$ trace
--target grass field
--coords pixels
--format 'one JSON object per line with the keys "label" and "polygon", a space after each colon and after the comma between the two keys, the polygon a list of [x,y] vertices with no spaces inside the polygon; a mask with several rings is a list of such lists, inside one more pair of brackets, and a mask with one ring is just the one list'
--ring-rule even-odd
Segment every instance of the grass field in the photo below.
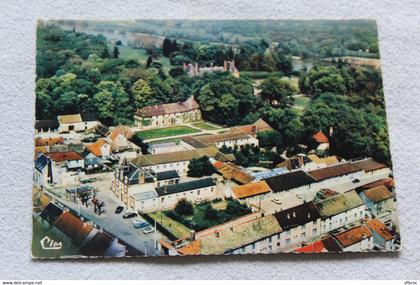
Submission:
{"label": "grass field", "polygon": [[154,141],[149,144],[150,145],[161,143],[165,143],[174,142],[178,145],[180,143],[180,139],[178,138],[173,138],[171,139],[166,139],[158,140]]}
{"label": "grass field", "polygon": [[294,100],[294,106],[295,106],[305,109],[308,105],[311,100],[311,99],[305,96],[298,96],[300,97],[295,97]]}
{"label": "grass field", "polygon": [[279,72],[275,72],[259,71],[241,71],[240,74],[242,76],[249,77],[247,78],[254,79],[265,79],[269,77],[274,76],[278,77],[283,76],[283,73]]}
{"label": "grass field", "polygon": [[192,127],[182,126],[173,126],[175,127],[170,127],[141,131],[137,132],[136,135],[137,136],[144,140],[159,138],[164,137],[168,137],[173,136],[190,134],[200,132],[199,130],[191,128]]}
{"label": "grass field", "polygon": [[[138,60],[144,64],[146,64],[146,63],[148,56],[145,49],[131,47],[129,46],[119,46],[120,56],[120,58],[127,60],[134,59],[134,60]],[[162,63],[164,70],[167,71],[170,69],[170,63],[168,58],[162,56],[157,60]]]}
{"label": "grass field", "polygon": [[187,236],[190,234],[190,230],[187,227],[180,223],[168,217],[161,212],[155,212],[147,214],[153,219],[157,221],[156,222],[160,224],[177,238],[182,238]]}
{"label": "grass field", "polygon": [[284,76],[280,79],[287,81],[299,91],[297,92],[301,92],[299,90],[299,77],[295,76]]}
{"label": "grass field", "polygon": [[197,123],[193,123],[192,126],[206,130],[216,130],[221,128],[214,125],[209,124],[205,122],[195,122]]}

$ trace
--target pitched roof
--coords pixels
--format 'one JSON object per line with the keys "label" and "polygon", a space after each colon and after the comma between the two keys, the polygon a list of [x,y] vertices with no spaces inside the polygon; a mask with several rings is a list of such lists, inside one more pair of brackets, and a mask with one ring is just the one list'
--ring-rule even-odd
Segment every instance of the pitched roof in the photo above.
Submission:
{"label": "pitched roof", "polygon": [[205,144],[209,144],[228,141],[237,140],[248,139],[252,137],[248,134],[241,131],[227,131],[219,134],[209,135],[205,135],[193,137],[197,140],[200,141]]}
{"label": "pitched roof", "polygon": [[370,230],[365,226],[356,226],[356,227],[335,235],[335,237],[340,244],[345,248],[357,243],[363,240],[372,236],[372,234]]}
{"label": "pitched roof", "polygon": [[93,112],[82,112],[81,115],[82,121],[85,122],[94,121],[98,121],[98,119],[95,113]]}
{"label": "pitched roof", "polygon": [[35,160],[34,163],[36,171],[37,169],[40,172],[42,172],[45,167],[47,166],[48,162],[48,157],[45,155],[41,153]]}
{"label": "pitched roof", "polygon": [[242,184],[246,184],[252,182],[253,178],[250,174],[246,173],[242,168],[232,163],[228,162],[229,163],[224,163],[218,167],[215,166],[218,172],[222,174],[222,175],[225,179],[234,180]]}
{"label": "pitched roof", "polygon": [[52,203],[49,203],[45,209],[44,209],[40,215],[42,218],[52,224],[56,221],[59,216],[63,213],[63,210],[59,207]]}
{"label": "pitched roof", "polygon": [[115,140],[121,133],[117,130],[113,130],[110,135],[110,139],[113,140]]}
{"label": "pitched roof", "polygon": [[271,126],[262,119],[261,118],[252,124],[238,126],[233,128],[234,129],[240,130],[243,132],[250,134],[254,134],[259,132],[272,131],[273,129]]}
{"label": "pitched roof", "polygon": [[313,135],[312,134],[312,138],[314,139],[314,141],[321,144],[322,143],[329,143],[329,139],[328,138],[322,131],[319,131]]}
{"label": "pitched roof", "polygon": [[55,130],[53,129],[58,129],[59,125],[59,123],[57,119],[48,119],[46,120],[36,120],[35,125],[35,129],[40,130],[47,131],[48,129]]}
{"label": "pitched roof", "polygon": [[136,115],[142,117],[149,117],[161,115],[177,113],[186,112],[193,110],[199,109],[199,105],[198,104],[194,99],[195,98],[191,97],[190,98],[183,102],[164,104],[151,106],[147,106],[137,110]]}
{"label": "pitched roof", "polygon": [[159,196],[163,196],[192,190],[199,189],[207,187],[215,186],[216,185],[213,179],[214,178],[207,177],[209,178],[204,178],[186,182],[169,185],[160,187],[158,187],[155,189]]}
{"label": "pitched roof", "polygon": [[320,214],[319,214],[318,210],[313,202],[307,202],[309,203],[304,203],[294,207],[275,213],[274,215],[276,219],[280,225],[283,230],[288,230],[297,226],[305,225],[307,222],[314,221],[320,218]]}
{"label": "pitched roof", "polygon": [[342,163],[340,164],[334,165],[314,170],[308,172],[309,176],[310,175],[318,181],[324,180],[329,178],[341,176],[356,172],[363,170],[362,169],[355,165],[351,163]]}
{"label": "pitched roof", "polygon": [[328,236],[322,240],[322,242],[325,248],[328,252],[341,252],[343,251],[341,246],[337,240],[331,236]]}
{"label": "pitched roof", "polygon": [[190,145],[195,148],[202,148],[207,147],[209,146],[205,143],[201,141],[196,137],[190,136],[186,136],[181,138],[182,141]]}
{"label": "pitched roof", "polygon": [[215,157],[219,151],[214,147],[208,147],[204,148],[188,150],[172,152],[168,153],[155,154],[141,155],[135,158],[131,162],[139,167],[144,167],[162,164],[177,162],[185,161],[189,161],[194,158],[200,158],[204,156],[211,157]]}
{"label": "pitched roof", "polygon": [[213,254],[220,254],[227,253],[262,239],[272,236],[281,232],[282,230],[275,218],[271,214],[263,217],[247,222],[237,224],[227,228],[217,231],[217,233],[209,231],[209,234],[200,238],[201,246],[200,254],[206,255]]}
{"label": "pitched roof", "polygon": [[313,183],[316,180],[300,169],[296,171],[288,172],[280,175],[264,179],[271,188],[274,193],[279,192],[286,191],[291,189],[296,188]]}
{"label": "pitched roof", "polygon": [[306,156],[313,162],[317,164],[324,164],[329,165],[339,163],[339,162],[336,156],[330,156],[321,158],[314,154],[310,154]]}
{"label": "pitched roof", "polygon": [[47,138],[43,138],[37,137],[39,138],[35,138],[35,146],[50,146],[60,144],[64,144],[64,139],[63,137]]}
{"label": "pitched roof", "polygon": [[384,223],[377,219],[373,219],[367,223],[367,225],[371,230],[375,232],[379,235],[386,241],[388,241],[393,239],[393,235],[392,234],[386,227]]}
{"label": "pitched roof", "polygon": [[388,178],[381,179],[365,185],[361,186],[362,189],[368,189],[383,185],[389,189],[394,186],[394,181],[392,178],[388,177]]}
{"label": "pitched roof", "polygon": [[200,250],[201,244],[200,240],[194,240],[189,243],[181,248],[178,249],[178,252],[182,255],[198,255],[200,254]]}
{"label": "pitched roof", "polygon": [[103,256],[104,252],[110,247],[112,241],[111,237],[105,234],[98,231],[88,242],[84,243],[84,244],[80,250],[79,253],[86,256]]}
{"label": "pitched roof", "polygon": [[327,250],[324,245],[321,239],[317,241],[313,242],[303,247],[297,248],[295,251],[295,252],[300,253],[319,253],[326,252]]}
{"label": "pitched roof", "polygon": [[322,218],[327,218],[347,211],[355,208],[359,206],[364,205],[364,203],[354,190],[350,191],[342,194],[336,195],[315,204]]}
{"label": "pitched roof", "polygon": [[47,154],[48,157],[54,161],[60,162],[63,161],[80,160],[84,159],[78,153],[71,151],[69,152],[52,152]]}
{"label": "pitched roof", "polygon": [[377,203],[388,199],[393,198],[393,194],[384,186],[379,186],[369,189],[363,191],[368,199],[375,203]]}
{"label": "pitched roof", "polygon": [[93,228],[92,226],[70,213],[65,211],[54,221],[54,226],[62,232],[67,236],[71,238],[76,244],[80,244],[87,236]]}
{"label": "pitched roof", "polygon": [[256,182],[252,182],[241,186],[233,187],[232,190],[236,198],[240,199],[241,198],[246,198],[261,194],[270,192],[271,191],[269,187],[265,181],[260,181]]}
{"label": "pitched roof", "polygon": [[69,115],[61,115],[57,116],[58,121],[60,125],[62,124],[66,124],[81,123],[82,121],[81,115],[79,114],[71,114]]}
{"label": "pitched roof", "polygon": [[362,169],[367,172],[368,172],[385,168],[387,166],[381,163],[377,162],[371,158],[369,158],[367,159],[361,160],[353,162],[352,164]]}
{"label": "pitched roof", "polygon": [[100,139],[95,142],[95,143],[87,145],[86,148],[96,156],[98,157],[103,155],[101,149],[106,143],[107,142],[103,139]]}
{"label": "pitched roof", "polygon": [[168,170],[170,171],[157,172],[156,175],[157,181],[167,180],[170,179],[179,178],[179,177],[178,173],[174,170]]}

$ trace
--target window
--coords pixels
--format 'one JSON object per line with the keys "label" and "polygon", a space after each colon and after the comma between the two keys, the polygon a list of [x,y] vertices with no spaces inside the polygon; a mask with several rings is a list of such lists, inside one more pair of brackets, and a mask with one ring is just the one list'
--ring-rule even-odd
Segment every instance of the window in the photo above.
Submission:
{"label": "window", "polygon": [[277,242],[277,246],[280,247],[281,243],[279,242]]}
{"label": "window", "polygon": [[306,226],[307,225],[301,225],[301,230],[305,230]]}
{"label": "window", "polygon": [[277,240],[280,240],[280,234],[277,234]]}
{"label": "window", "polygon": [[290,244],[291,243],[291,239],[289,238],[286,239],[286,244]]}
{"label": "window", "polygon": [[313,235],[317,235],[317,229],[315,227],[313,230]]}
{"label": "window", "polygon": [[255,250],[256,246],[254,242],[251,246],[252,250]]}
{"label": "window", "polygon": [[272,241],[272,237],[271,236],[268,238],[268,242],[271,243]]}
{"label": "window", "polygon": [[304,239],[306,237],[306,233],[302,233],[301,235],[301,239]]}
{"label": "window", "polygon": [[354,213],[354,218],[357,218],[357,213]]}
{"label": "window", "polygon": [[200,195],[200,190],[198,190],[197,193],[197,195]]}

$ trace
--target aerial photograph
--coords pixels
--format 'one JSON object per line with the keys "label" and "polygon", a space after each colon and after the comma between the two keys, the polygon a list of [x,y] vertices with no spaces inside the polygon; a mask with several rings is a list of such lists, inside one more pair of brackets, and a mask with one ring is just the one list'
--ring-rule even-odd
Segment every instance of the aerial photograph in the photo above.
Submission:
{"label": "aerial photograph", "polygon": [[32,258],[129,257],[292,253],[296,254],[399,251],[401,245],[381,71],[377,24],[373,20],[56,20],[39,20],[36,29],[36,68],[32,205]]}

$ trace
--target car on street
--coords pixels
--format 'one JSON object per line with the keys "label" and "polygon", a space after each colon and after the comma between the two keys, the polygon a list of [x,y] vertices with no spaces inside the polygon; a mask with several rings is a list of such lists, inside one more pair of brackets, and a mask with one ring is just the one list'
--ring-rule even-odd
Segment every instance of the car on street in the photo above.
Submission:
{"label": "car on street", "polygon": [[301,194],[296,194],[296,197],[300,199],[302,199],[304,196]]}
{"label": "car on street", "polygon": [[355,179],[351,182],[354,183],[359,183],[361,181],[359,179]]}
{"label": "car on street", "polygon": [[151,225],[148,222],[142,219],[137,219],[132,222],[134,228],[143,228],[148,227]]}
{"label": "car on street", "polygon": [[116,214],[119,214],[123,211],[124,207],[122,206],[118,206],[115,211]]}
{"label": "car on street", "polygon": [[151,233],[155,231],[155,228],[151,226],[147,226],[149,227],[145,227],[143,230],[143,233],[146,234],[147,234]]}
{"label": "car on street", "polygon": [[280,205],[282,204],[281,200],[277,198],[273,198],[272,201],[274,203]]}
{"label": "car on street", "polygon": [[138,216],[137,214],[133,212],[130,212],[123,215],[124,220],[125,219],[136,217]]}

